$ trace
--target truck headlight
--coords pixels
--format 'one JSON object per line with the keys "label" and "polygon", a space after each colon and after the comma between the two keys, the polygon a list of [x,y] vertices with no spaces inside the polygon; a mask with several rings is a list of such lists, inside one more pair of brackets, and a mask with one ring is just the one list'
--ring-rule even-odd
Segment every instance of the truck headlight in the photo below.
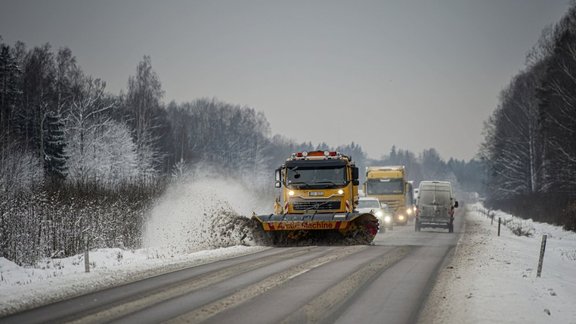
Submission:
{"label": "truck headlight", "polygon": [[290,196],[294,196],[295,192],[291,190],[289,191],[288,192],[289,197]]}
{"label": "truck headlight", "polygon": [[405,216],[404,218],[404,215],[399,215],[398,219],[401,221],[404,220]]}
{"label": "truck headlight", "polygon": [[407,214],[410,215],[411,215],[413,211],[412,208],[408,208],[407,210]]}
{"label": "truck headlight", "polygon": [[375,216],[378,218],[381,218],[383,216],[383,212],[380,210],[379,210],[375,212]]}
{"label": "truck headlight", "polygon": [[384,217],[384,222],[387,223],[391,223],[392,220],[390,216],[388,215]]}
{"label": "truck headlight", "polygon": [[340,189],[336,192],[340,195],[344,194],[344,191],[341,189]]}

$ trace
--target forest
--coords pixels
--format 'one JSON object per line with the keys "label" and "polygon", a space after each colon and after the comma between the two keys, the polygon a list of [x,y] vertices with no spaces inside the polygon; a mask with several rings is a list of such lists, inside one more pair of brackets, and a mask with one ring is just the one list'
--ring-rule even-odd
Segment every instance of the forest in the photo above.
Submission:
{"label": "forest", "polygon": [[443,160],[435,149],[431,148],[418,154],[392,147],[389,153],[378,159],[369,159],[360,144],[352,142],[335,147],[322,143],[298,143],[281,135],[273,134],[265,115],[250,107],[205,98],[183,103],[165,100],[160,78],[153,68],[151,58],[146,56],[136,65],[135,74],[127,78],[127,88],[118,94],[107,92],[105,81],[85,73],[69,48],[53,49],[49,43],[29,48],[22,42],[7,44],[0,39],[0,195],[0,255],[19,264],[31,264],[43,257],[59,258],[82,252],[86,244],[93,248],[139,248],[142,244],[142,229],[151,207],[171,183],[197,173],[211,172],[244,184],[259,195],[272,199],[274,170],[293,152],[320,149],[336,150],[352,156],[362,171],[368,165],[406,164],[409,176],[415,183],[427,179],[444,179],[452,181],[463,191],[482,192],[485,170],[481,161]]}
{"label": "forest", "polygon": [[527,56],[525,68],[512,78],[509,84],[501,93],[498,107],[494,111],[491,117],[485,122],[484,139],[480,152],[481,158],[485,163],[488,170],[487,183],[487,201],[490,206],[508,211],[514,214],[540,221],[561,225],[570,230],[576,230],[576,4],[572,5],[558,23],[544,30],[541,37]]}

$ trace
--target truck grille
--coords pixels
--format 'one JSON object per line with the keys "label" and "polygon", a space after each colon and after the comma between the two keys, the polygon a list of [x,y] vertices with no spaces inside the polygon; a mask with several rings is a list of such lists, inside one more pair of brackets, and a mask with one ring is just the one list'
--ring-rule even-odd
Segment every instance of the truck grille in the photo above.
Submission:
{"label": "truck grille", "polygon": [[385,203],[389,208],[395,211],[396,210],[400,207],[400,202],[396,200],[387,201],[383,200],[382,199],[381,203]]}
{"label": "truck grille", "polygon": [[298,201],[293,203],[293,209],[296,210],[336,210],[340,209],[341,202],[339,201]]}

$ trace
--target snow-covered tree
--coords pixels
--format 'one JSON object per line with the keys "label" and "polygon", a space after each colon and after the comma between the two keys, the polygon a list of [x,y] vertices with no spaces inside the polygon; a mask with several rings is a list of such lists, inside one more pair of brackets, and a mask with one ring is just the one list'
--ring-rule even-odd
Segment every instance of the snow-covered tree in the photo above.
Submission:
{"label": "snow-covered tree", "polygon": [[138,174],[137,151],[126,124],[112,120],[109,113],[115,106],[114,102],[107,98],[105,91],[105,83],[100,80],[87,77],[84,82],[81,93],[73,98],[66,124],[66,136],[68,143],[67,153],[70,158],[68,162],[71,181],[81,183],[94,182],[102,184],[115,184],[135,179]]}
{"label": "snow-covered tree", "polygon": [[55,84],[54,99],[56,110],[61,114],[65,114],[67,111],[74,96],[78,96],[82,90],[84,75],[80,68],[76,63],[76,59],[69,48],[60,48],[56,56]]}
{"label": "snow-covered tree", "polygon": [[167,147],[171,145],[169,125],[166,118],[166,112],[162,106],[161,100],[164,94],[159,77],[152,68],[150,56],[144,56],[143,60],[138,64],[137,68],[136,75],[129,78],[128,85],[128,91],[122,107],[126,113],[126,121],[131,128],[133,137],[137,148],[139,170],[143,180],[149,180],[157,175],[161,170],[169,171],[166,164]]}
{"label": "snow-covered tree", "polygon": [[139,172],[136,148],[128,128],[125,124],[111,120],[110,119],[84,131],[83,134],[74,129],[70,129],[67,137],[69,141],[67,153],[71,155],[68,162],[69,168],[69,177],[71,181],[86,183],[92,182],[104,185],[113,185],[124,182],[129,182],[137,179]]}
{"label": "snow-covered tree", "polygon": [[0,143],[1,147],[8,140],[13,138],[11,134],[13,130],[17,105],[22,93],[18,84],[21,73],[19,65],[11,52],[10,47],[0,43],[0,133],[4,134]]}
{"label": "snow-covered tree", "polygon": [[547,167],[546,181],[551,190],[557,192],[574,192],[576,188],[576,80],[576,5],[572,5],[568,12],[555,27],[553,34],[548,40],[551,50],[546,52],[550,54],[543,61],[547,68],[542,79],[543,86],[540,92],[540,102],[542,131],[546,146],[546,159]]}
{"label": "snow-covered tree", "polygon": [[191,103],[187,103],[180,106],[173,104],[169,105],[168,110],[169,119],[172,124],[173,136],[175,143],[174,148],[176,155],[189,163],[206,162],[215,164],[229,172],[237,174],[253,174],[256,165],[263,163],[267,165],[266,161],[271,155],[264,153],[268,146],[269,125],[264,115],[251,108],[232,105],[214,100],[201,99]]}
{"label": "snow-covered tree", "polygon": [[39,159],[44,160],[45,153],[43,146],[45,142],[44,137],[45,133],[44,123],[48,114],[53,113],[52,116],[55,116],[56,110],[52,100],[54,91],[54,79],[55,69],[54,56],[48,43],[41,47],[36,47],[27,53],[24,60],[22,79],[22,104],[18,113],[19,118],[18,122],[20,132],[26,143],[32,146],[37,152]]}
{"label": "snow-covered tree", "polygon": [[544,174],[544,148],[539,124],[540,118],[537,95],[544,66],[539,65],[515,77],[507,88],[501,93],[501,103],[486,127],[486,141],[483,147],[482,153],[489,162],[491,173],[491,191],[494,196],[501,199],[521,194],[530,194],[540,192],[545,189],[543,182]]}
{"label": "snow-covered tree", "polygon": [[445,161],[442,159],[436,149],[430,148],[422,151],[421,156],[422,174],[423,180],[446,180],[451,177],[450,173],[447,169]]}
{"label": "snow-covered tree", "polygon": [[68,166],[66,164],[67,157],[65,153],[65,145],[64,124],[60,116],[48,113],[45,117],[42,123],[43,127],[42,146],[43,150],[45,176],[51,181],[60,181],[66,179]]}
{"label": "snow-covered tree", "polygon": [[34,152],[25,149],[16,142],[11,142],[6,146],[0,148],[0,194],[8,200],[11,194],[14,194],[22,190],[27,190],[39,184],[43,177],[43,170],[42,165]]}

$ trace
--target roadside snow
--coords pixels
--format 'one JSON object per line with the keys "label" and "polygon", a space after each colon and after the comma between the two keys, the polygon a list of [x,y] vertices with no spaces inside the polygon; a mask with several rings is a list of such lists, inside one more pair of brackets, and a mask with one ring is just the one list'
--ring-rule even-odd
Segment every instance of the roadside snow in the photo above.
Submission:
{"label": "roadside snow", "polygon": [[[431,293],[429,302],[422,311],[420,323],[576,323],[576,251],[576,233],[564,231],[559,227],[520,219],[499,211],[494,212],[494,223],[483,213],[484,209],[480,204],[468,206],[466,232],[458,244],[452,261],[440,270],[438,281]],[[548,236],[541,278],[536,277],[542,237],[543,233]],[[502,219],[501,236],[497,236],[498,217]],[[513,233],[512,229],[531,234],[531,236],[518,236]]]}
{"label": "roadside snow", "polygon": [[34,267],[21,267],[4,258],[0,258],[0,316],[15,312],[23,309],[48,303],[129,282],[192,266],[204,264],[236,256],[253,253],[266,249],[265,247],[235,246],[231,247],[200,251],[188,254],[174,254],[174,250],[164,249],[142,249],[131,251],[116,249],[101,249],[89,252],[90,273],[85,273],[84,256],[80,255],[61,259],[46,259],[40,262]]}

